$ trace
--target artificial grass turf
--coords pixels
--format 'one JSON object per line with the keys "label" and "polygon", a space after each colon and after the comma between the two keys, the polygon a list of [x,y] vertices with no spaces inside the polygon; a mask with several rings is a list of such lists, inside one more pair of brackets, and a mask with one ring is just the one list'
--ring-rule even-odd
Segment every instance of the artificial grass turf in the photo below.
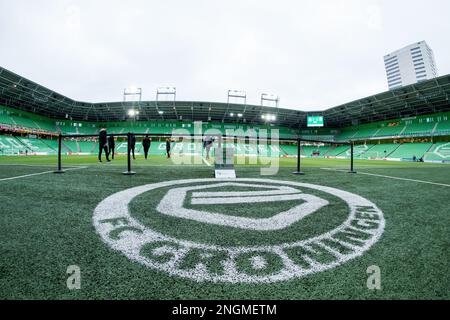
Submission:
{"label": "artificial grass turf", "polygon": [[[261,177],[258,167],[239,166],[236,170],[239,178],[263,178],[304,182],[333,187],[358,194],[375,203],[384,213],[386,227],[380,240],[363,255],[333,269],[291,280],[267,284],[238,284],[198,282],[166,274],[129,260],[121,253],[113,250],[101,240],[92,223],[93,209],[107,196],[127,188],[160,181],[212,177],[212,168],[203,165],[191,166],[164,166],[165,159],[158,157],[158,167],[147,166],[143,160],[136,160],[136,176],[122,176],[120,164],[97,164],[94,157],[72,157],[65,160],[66,165],[89,165],[86,169],[69,171],[62,175],[47,174],[0,182],[1,193],[0,238],[1,257],[0,264],[0,297],[4,299],[97,299],[310,299],[352,299],[423,298],[450,299],[448,265],[450,258],[449,248],[450,220],[448,213],[449,187],[362,175],[352,175],[341,172],[320,170],[321,167],[345,167],[346,163],[339,160],[315,159],[303,161],[307,175],[300,177],[291,175],[293,159],[288,159],[275,177]],[[307,237],[339,223],[343,219],[339,215],[329,220],[330,212],[310,216],[311,220],[292,227],[289,232],[272,237],[211,226],[160,215],[152,220],[150,214],[160,195],[148,192],[134,199],[130,206],[133,216],[147,226],[152,226],[173,235],[205,242],[226,242],[235,244],[259,241],[265,243]],[[356,169],[366,172],[444,183],[450,182],[450,171],[447,166],[364,161]],[[33,167],[1,165],[0,177],[8,177],[42,171],[47,171],[47,167]],[[366,286],[367,277],[366,268],[377,264],[381,269],[382,291],[368,290]],[[74,264],[81,267],[81,290],[66,289],[67,266]],[[27,163],[52,164],[54,157],[48,159],[27,157]],[[240,210],[242,215],[255,215],[251,206]],[[0,158],[3,164],[11,163],[14,158]],[[328,196],[336,207],[336,213],[341,204]],[[270,211],[271,207],[260,206],[261,211]],[[217,210],[226,212],[226,206]]]}

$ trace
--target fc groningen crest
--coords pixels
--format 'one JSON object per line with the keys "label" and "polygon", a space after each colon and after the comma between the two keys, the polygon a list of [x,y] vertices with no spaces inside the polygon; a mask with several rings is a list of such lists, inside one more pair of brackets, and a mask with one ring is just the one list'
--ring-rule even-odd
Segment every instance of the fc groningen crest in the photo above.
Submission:
{"label": "fc groningen crest", "polygon": [[188,278],[196,281],[262,283],[286,280],[334,268],[364,253],[379,239],[384,228],[384,219],[381,211],[371,202],[361,196],[337,189],[318,185],[285,181],[262,179],[237,179],[233,180],[207,179],[190,179],[149,184],[121,191],[103,200],[94,211],[94,224],[103,241],[132,260],[137,261],[151,268],[176,276]]}

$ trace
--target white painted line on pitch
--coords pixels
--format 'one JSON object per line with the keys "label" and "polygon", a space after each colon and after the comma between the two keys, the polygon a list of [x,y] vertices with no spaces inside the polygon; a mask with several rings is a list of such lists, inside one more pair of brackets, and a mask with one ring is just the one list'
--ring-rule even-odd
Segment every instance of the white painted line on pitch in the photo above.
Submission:
{"label": "white painted line on pitch", "polygon": [[212,166],[203,156],[202,159],[207,165],[208,166]]}
{"label": "white painted line on pitch", "polygon": [[[415,182],[427,184],[436,185],[441,186],[450,187],[450,185],[448,184],[438,183],[427,181],[420,180],[414,179],[404,178],[392,176],[383,175],[370,173],[362,172],[358,171],[358,175],[359,174],[374,176],[392,179],[399,180]],[[345,170],[336,169],[328,168],[320,168],[323,170],[335,171],[342,172],[348,172]]]}
{"label": "white painted line on pitch", "polygon": [[[55,165],[53,164],[25,164],[7,163],[0,163],[0,166],[16,166],[33,167],[55,167]],[[86,168],[85,166],[79,167],[81,166],[67,166],[67,168]]]}
{"label": "white painted line on pitch", "polygon": [[[18,176],[5,178],[1,178],[0,181],[15,180],[13,179],[25,178],[27,177],[41,175],[51,173],[55,171],[46,171],[44,172],[35,173],[24,175]],[[71,168],[65,169],[65,171],[74,170],[83,169],[87,167],[77,167],[75,168]]]}

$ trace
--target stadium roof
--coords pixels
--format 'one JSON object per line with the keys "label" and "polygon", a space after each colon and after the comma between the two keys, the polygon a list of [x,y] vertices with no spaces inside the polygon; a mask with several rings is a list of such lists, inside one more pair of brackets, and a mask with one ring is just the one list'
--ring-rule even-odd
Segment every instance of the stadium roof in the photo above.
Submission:
{"label": "stadium roof", "polygon": [[[10,107],[46,116],[51,118],[94,121],[122,121],[128,119],[128,110],[132,108],[139,110],[139,120],[158,120],[215,121],[253,123],[260,124],[267,122],[260,116],[266,114],[273,114],[277,117],[273,124],[290,127],[306,127],[306,115],[323,115],[326,127],[335,128],[384,120],[408,117],[439,112],[450,111],[450,74],[433,79],[378,94],[324,110],[310,111],[305,112],[297,110],[254,105],[210,102],[186,101],[168,101],[115,102],[95,103],[76,101],[53,91],[8,70],[0,67],[0,104]],[[242,117],[236,116],[242,113]]]}

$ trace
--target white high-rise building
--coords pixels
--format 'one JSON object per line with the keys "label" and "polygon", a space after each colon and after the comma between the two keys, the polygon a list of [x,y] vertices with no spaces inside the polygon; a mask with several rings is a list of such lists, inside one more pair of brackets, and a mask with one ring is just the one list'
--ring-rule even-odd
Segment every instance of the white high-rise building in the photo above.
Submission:
{"label": "white high-rise building", "polygon": [[433,52],[424,40],[410,45],[385,56],[384,55],[384,60],[388,83],[389,89],[392,89],[412,84],[437,77],[438,75]]}

